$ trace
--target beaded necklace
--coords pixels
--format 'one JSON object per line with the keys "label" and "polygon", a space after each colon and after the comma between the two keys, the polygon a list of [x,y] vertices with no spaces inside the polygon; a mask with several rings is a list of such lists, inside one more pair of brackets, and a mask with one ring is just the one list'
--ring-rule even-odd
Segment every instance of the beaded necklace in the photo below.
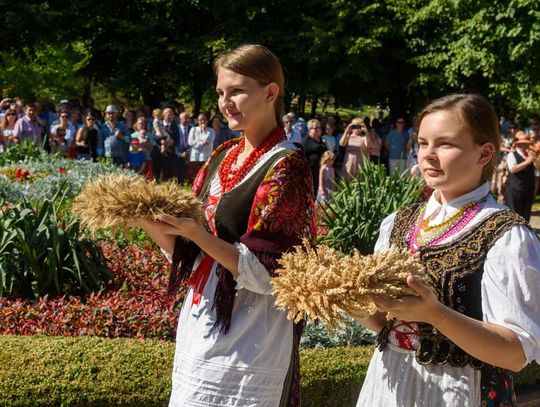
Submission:
{"label": "beaded necklace", "polygon": [[424,219],[424,215],[426,210],[427,205],[425,203],[420,211],[414,227],[410,229],[407,235],[407,241],[409,249],[412,253],[416,252],[421,246],[431,246],[436,245],[461,231],[480,211],[480,203],[487,201],[487,196],[478,201],[473,201],[468,203],[461,208],[451,217],[440,224],[430,225],[430,218]]}
{"label": "beaded necklace", "polygon": [[240,142],[229,153],[223,160],[218,170],[218,174],[222,188],[222,194],[226,193],[236,186],[249,172],[252,169],[262,156],[277,144],[285,139],[285,134],[283,128],[275,127],[259,146],[254,149],[239,167],[233,168],[239,156],[244,150],[245,146],[245,136],[241,138]]}

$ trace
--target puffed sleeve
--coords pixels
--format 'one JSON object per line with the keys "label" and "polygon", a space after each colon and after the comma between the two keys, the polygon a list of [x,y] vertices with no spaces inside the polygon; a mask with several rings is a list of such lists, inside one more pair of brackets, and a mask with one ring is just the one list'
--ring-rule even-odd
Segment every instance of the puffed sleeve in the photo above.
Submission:
{"label": "puffed sleeve", "polygon": [[374,248],[374,252],[380,252],[388,250],[390,246],[390,238],[395,218],[397,211],[388,216],[382,221],[378,238]]}
{"label": "puffed sleeve", "polygon": [[250,251],[245,244],[239,243],[235,244],[239,251],[238,271],[239,275],[235,278],[238,288],[244,288],[255,293],[265,295],[270,295],[272,290],[271,283],[271,277],[265,266],[261,263],[259,261],[255,254]]}
{"label": "puffed sleeve", "polygon": [[528,362],[535,360],[540,362],[540,242],[532,230],[524,226],[515,226],[501,237],[487,254],[482,281],[482,297],[483,317],[485,321],[505,327],[513,331],[518,337],[521,343]]}

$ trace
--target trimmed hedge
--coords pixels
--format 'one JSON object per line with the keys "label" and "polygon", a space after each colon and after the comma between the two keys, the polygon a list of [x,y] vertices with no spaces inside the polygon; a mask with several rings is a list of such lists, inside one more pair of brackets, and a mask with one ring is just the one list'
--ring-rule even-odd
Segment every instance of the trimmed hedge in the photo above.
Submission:
{"label": "trimmed hedge", "polygon": [[[0,406],[167,406],[171,383],[171,373],[175,343],[152,340],[56,337],[31,336],[0,336]],[[372,351],[372,347],[308,349],[301,350],[303,406],[308,407],[322,406],[339,407],[354,406],[359,392]],[[516,388],[531,387],[540,383],[540,366],[533,364],[516,376]]]}

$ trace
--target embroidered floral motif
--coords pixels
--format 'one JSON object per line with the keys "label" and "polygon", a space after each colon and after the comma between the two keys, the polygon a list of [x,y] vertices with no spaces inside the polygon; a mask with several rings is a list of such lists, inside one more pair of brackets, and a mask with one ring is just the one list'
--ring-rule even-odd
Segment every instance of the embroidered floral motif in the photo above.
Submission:
{"label": "embroidered floral motif", "polygon": [[192,187],[192,191],[193,195],[198,196],[200,193],[204,184],[205,178],[206,180],[208,170],[207,169],[207,164],[205,163],[201,168],[197,174]]}
{"label": "embroidered floral motif", "polygon": [[516,406],[517,401],[513,389],[513,381],[511,372],[500,368],[492,367],[482,369],[481,386],[481,405],[489,407],[511,407]]}
{"label": "embroidered floral motif", "polygon": [[208,195],[204,202],[204,210],[206,221],[207,219],[208,226],[212,234],[217,235],[217,232],[215,220],[215,213],[220,196],[216,196]]}
{"label": "embroidered floral motif", "polygon": [[257,190],[252,207],[247,230],[266,231],[273,232],[281,230],[287,235],[304,236],[306,232],[306,220],[308,216],[312,217],[313,210],[312,187],[312,180],[309,174],[309,169],[301,151],[295,151],[276,165],[267,175]]}

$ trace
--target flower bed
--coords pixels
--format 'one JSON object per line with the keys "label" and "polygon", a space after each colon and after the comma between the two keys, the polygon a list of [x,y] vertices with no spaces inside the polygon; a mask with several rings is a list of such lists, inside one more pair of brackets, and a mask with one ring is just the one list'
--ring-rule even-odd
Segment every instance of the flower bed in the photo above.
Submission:
{"label": "flower bed", "polygon": [[63,297],[55,298],[41,297],[38,301],[24,300],[10,300],[0,297],[0,334],[8,334],[31,335],[36,334],[70,336],[96,336],[112,338],[122,337],[137,338],[151,338],[173,340],[175,336],[177,317],[176,307],[181,299],[181,293],[175,298],[167,297],[166,292],[169,272],[167,262],[161,253],[154,248],[143,248],[133,245],[128,245],[122,248],[101,242],[101,246],[114,279],[105,290],[82,297]]}
{"label": "flower bed", "polygon": [[24,199],[31,200],[38,200],[53,196],[60,187],[69,197],[76,195],[81,189],[90,177],[97,177],[101,175],[128,171],[111,164],[102,162],[95,163],[88,161],[71,160],[56,156],[43,153],[36,159],[31,159],[20,162],[6,162],[0,169],[0,197],[9,201],[16,201]]}

